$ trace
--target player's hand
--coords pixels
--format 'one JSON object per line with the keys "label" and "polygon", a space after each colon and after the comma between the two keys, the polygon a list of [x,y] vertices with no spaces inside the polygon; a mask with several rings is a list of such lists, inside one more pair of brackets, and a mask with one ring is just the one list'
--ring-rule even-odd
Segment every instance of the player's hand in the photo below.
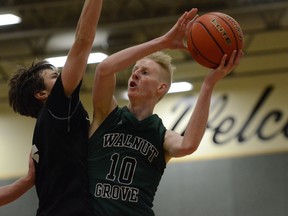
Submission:
{"label": "player's hand", "polygon": [[214,85],[220,80],[232,72],[239,64],[241,59],[244,54],[242,50],[239,50],[238,53],[235,49],[232,53],[230,58],[228,62],[226,63],[227,54],[225,54],[222,58],[220,65],[215,69],[212,70],[206,77],[205,82],[207,82],[212,85]]}
{"label": "player's hand", "polygon": [[184,39],[186,39],[187,32],[190,27],[191,29],[191,27],[198,16],[197,14],[198,10],[197,8],[192,8],[188,13],[187,11],[181,16],[173,27],[164,35],[163,34],[164,41],[166,41],[168,43],[167,48],[174,49],[187,49],[186,44],[184,41]]}

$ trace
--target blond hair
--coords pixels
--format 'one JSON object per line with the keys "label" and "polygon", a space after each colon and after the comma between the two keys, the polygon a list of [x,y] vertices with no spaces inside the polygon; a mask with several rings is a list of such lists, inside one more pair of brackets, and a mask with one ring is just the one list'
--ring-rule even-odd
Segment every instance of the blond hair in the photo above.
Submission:
{"label": "blond hair", "polygon": [[169,86],[169,89],[173,79],[173,75],[176,69],[174,65],[172,64],[172,60],[171,56],[163,52],[159,51],[144,57],[147,59],[149,59],[157,63],[163,68],[167,75],[168,76],[164,76],[164,80],[166,81]]}
{"label": "blond hair", "polygon": [[170,88],[173,80],[173,75],[176,69],[176,67],[172,64],[172,60],[171,56],[163,52],[159,51],[156,52],[151,54],[143,58],[145,59],[149,59],[155,62],[160,65],[160,66],[163,70],[163,76],[161,76],[161,79],[166,83],[168,88],[167,89],[165,93],[160,97],[158,101],[159,101],[166,95]]}

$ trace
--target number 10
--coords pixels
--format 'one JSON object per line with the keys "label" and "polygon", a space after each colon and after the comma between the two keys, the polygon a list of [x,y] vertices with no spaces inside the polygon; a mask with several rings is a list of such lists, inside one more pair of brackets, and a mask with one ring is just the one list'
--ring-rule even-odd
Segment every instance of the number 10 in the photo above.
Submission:
{"label": "number 10", "polygon": [[[112,161],[109,172],[106,176],[106,179],[113,181],[117,178],[117,179],[119,183],[128,185],[132,183],[135,172],[135,169],[137,164],[137,160],[134,158],[126,156],[123,158],[122,158],[121,162],[119,161],[120,155],[121,154],[115,153],[111,156],[110,160]],[[119,170],[119,171],[116,170],[120,169]]]}

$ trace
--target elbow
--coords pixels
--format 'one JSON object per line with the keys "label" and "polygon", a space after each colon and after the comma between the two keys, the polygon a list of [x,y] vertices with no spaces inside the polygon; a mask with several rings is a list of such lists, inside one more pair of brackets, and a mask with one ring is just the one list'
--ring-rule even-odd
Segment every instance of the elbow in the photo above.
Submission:
{"label": "elbow", "polygon": [[182,148],[182,155],[185,156],[193,154],[198,148],[199,144],[193,144],[191,145],[191,144]]}
{"label": "elbow", "polygon": [[97,65],[96,72],[97,76],[101,76],[103,77],[111,74],[111,64],[104,59],[102,62]]}
{"label": "elbow", "polygon": [[97,72],[102,73],[104,72],[102,71],[107,71],[109,69],[109,65],[110,64],[106,63],[105,59],[97,65]]}

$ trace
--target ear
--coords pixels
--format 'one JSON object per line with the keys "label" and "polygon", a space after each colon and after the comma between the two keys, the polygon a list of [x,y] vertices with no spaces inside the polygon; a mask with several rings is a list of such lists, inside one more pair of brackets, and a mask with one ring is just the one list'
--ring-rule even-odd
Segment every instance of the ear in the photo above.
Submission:
{"label": "ear", "polygon": [[36,93],[34,93],[35,98],[41,101],[45,101],[47,98],[49,94],[48,93],[46,90],[42,90]]}
{"label": "ear", "polygon": [[168,90],[168,85],[165,83],[161,83],[158,89],[158,92],[162,95],[166,94]]}

